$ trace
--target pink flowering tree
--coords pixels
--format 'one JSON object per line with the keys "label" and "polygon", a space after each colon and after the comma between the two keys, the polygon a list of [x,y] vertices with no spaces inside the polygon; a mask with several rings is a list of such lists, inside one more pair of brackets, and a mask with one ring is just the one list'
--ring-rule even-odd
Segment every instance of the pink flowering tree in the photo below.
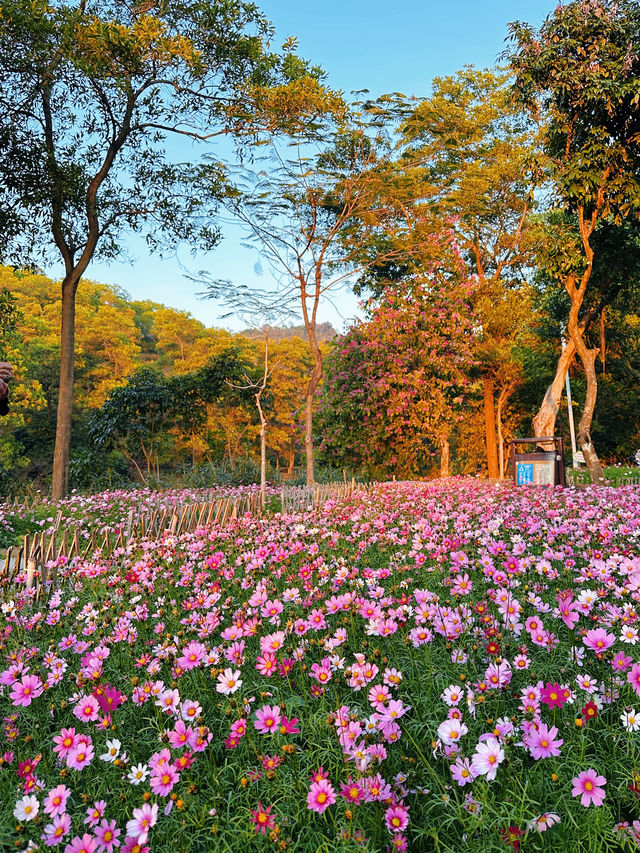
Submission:
{"label": "pink flowering tree", "polygon": [[352,470],[362,469],[378,476],[412,476],[424,474],[432,465],[434,455],[439,453],[441,474],[449,474],[449,441],[457,422],[463,417],[465,400],[470,392],[469,370],[474,366],[474,336],[473,317],[464,289],[450,286],[445,277],[434,275],[428,278],[414,277],[402,290],[388,289],[379,305],[370,304],[368,321],[356,323],[336,345],[328,359],[327,376],[321,400],[320,417],[324,459]]}

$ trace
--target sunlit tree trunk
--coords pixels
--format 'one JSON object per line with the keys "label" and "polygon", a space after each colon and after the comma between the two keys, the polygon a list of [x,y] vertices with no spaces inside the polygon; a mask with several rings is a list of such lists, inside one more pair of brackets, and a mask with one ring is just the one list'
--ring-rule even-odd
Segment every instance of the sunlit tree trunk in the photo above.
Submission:
{"label": "sunlit tree trunk", "polygon": [[440,477],[445,478],[450,476],[450,450],[449,437],[446,436],[441,438],[440,447]]}
{"label": "sunlit tree trunk", "polygon": [[483,378],[484,388],[484,401],[485,435],[487,457],[488,475],[491,480],[498,480],[498,462],[496,442],[495,417],[494,394],[494,379],[488,375]]}
{"label": "sunlit tree trunk", "polygon": [[56,436],[54,452],[52,483],[52,500],[60,500],[66,496],[68,489],[68,477],[71,435],[73,399],[75,341],[75,296],[80,276],[76,276],[72,273],[64,278],[62,285],[62,304],[59,394],[57,413]]}

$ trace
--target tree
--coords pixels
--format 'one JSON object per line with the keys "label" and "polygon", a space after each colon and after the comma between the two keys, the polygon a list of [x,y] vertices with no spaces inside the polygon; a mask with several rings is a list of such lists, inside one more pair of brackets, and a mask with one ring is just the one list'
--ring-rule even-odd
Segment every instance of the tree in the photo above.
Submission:
{"label": "tree", "polygon": [[[323,375],[323,355],[318,335],[319,311],[331,294],[354,279],[369,266],[408,252],[399,237],[391,250],[373,252],[368,258],[363,254],[361,243],[363,228],[378,233],[384,229],[397,231],[397,219],[387,194],[383,205],[381,189],[386,176],[382,161],[383,139],[368,136],[363,127],[337,130],[331,147],[326,146],[313,158],[300,154],[296,160],[285,160],[274,146],[268,168],[258,173],[244,170],[237,180],[238,189],[224,203],[243,226],[276,277],[279,290],[263,294],[266,304],[274,308],[295,304],[301,313],[313,363],[306,387],[304,412],[306,477],[308,485],[314,484],[313,414],[315,397]],[[209,280],[209,287],[215,296],[226,283]]]}
{"label": "tree", "polygon": [[325,92],[318,79],[321,74],[293,55],[291,43],[280,56],[266,49],[272,29],[253,3],[180,0],[148,7],[115,0],[81,0],[49,4],[43,0],[1,0],[0,5],[0,147],[0,243],[3,259],[22,266],[56,258],[63,261],[60,378],[52,493],[56,499],[66,494],[73,400],[75,304],[78,285],[93,257],[114,258],[122,252],[122,230],[145,231],[151,249],[184,241],[210,249],[219,238],[212,217],[221,185],[219,163],[179,164],[168,159],[168,136],[182,136],[199,142],[221,133],[254,136],[262,129],[299,130],[324,110],[339,107],[339,99]]}
{"label": "tree", "polygon": [[562,350],[553,381],[534,420],[535,436],[552,435],[566,373],[577,353],[586,375],[586,398],[578,429],[578,442],[594,482],[605,480],[590,434],[597,393],[595,361],[600,348],[589,346],[584,335],[594,314],[585,303],[595,263],[595,238],[599,225],[612,218],[616,223],[640,212],[640,98],[637,82],[640,71],[640,6],[627,0],[583,0],[558,6],[537,32],[531,26],[518,22],[511,25],[512,48],[506,53],[516,78],[515,91],[519,99],[542,124],[547,176],[555,205],[573,217],[578,238],[576,251],[559,251],[548,267],[557,281],[561,282],[571,302],[567,320],[568,339]]}
{"label": "tree", "polygon": [[[508,76],[503,70],[466,67],[455,75],[434,79],[430,96],[419,101],[417,105],[402,105],[398,163],[406,197],[415,199],[410,208],[417,221],[415,232],[420,235],[451,231],[466,268],[465,277],[477,279],[470,299],[479,328],[476,353],[482,379],[488,476],[494,479],[501,475],[496,428],[500,431],[501,410],[513,389],[512,377],[519,371],[511,353],[529,304],[528,271],[533,255],[535,231],[531,217],[534,202],[530,172],[535,143],[533,128],[520,107],[513,103]],[[437,241],[423,241],[428,253],[416,256],[418,265],[450,263],[448,258],[431,254],[442,250]],[[499,305],[509,305],[497,324],[495,313]],[[378,272],[383,288],[390,271],[384,268]],[[395,275],[412,274],[411,265],[395,271]],[[376,292],[375,282],[369,279],[369,288]]]}
{"label": "tree", "polygon": [[395,289],[389,288],[380,304],[371,303],[369,320],[354,325],[332,348],[321,400],[320,415],[323,455],[334,464],[340,464],[351,471],[365,470],[369,476],[422,477],[431,467],[433,456],[439,453],[441,476],[449,476],[449,438],[463,412],[462,405],[469,385],[468,370],[473,364],[472,344],[473,332],[472,312],[462,288],[453,288],[450,282],[436,277],[421,279],[417,277]]}
{"label": "tree", "polygon": [[242,367],[237,350],[229,349],[210,361],[205,367],[192,373],[166,377],[152,367],[141,368],[129,378],[125,385],[114,390],[101,408],[94,413],[90,421],[89,433],[96,447],[103,449],[117,447],[135,467],[141,481],[146,483],[151,476],[159,477],[161,452],[167,443],[169,431],[176,429],[184,433],[191,433],[205,422],[207,404],[217,401],[228,389],[228,382],[238,377]]}

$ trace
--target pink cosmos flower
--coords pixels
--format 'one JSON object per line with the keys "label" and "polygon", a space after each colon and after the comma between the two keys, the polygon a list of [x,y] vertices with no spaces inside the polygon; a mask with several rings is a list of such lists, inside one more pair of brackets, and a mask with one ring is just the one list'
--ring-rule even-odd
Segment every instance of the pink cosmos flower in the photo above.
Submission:
{"label": "pink cosmos flower", "polygon": [[335,803],[336,799],[335,793],[332,785],[327,779],[323,779],[317,782],[312,782],[307,798],[307,804],[309,809],[318,813],[324,812],[331,804]]}
{"label": "pink cosmos flower", "polygon": [[576,797],[580,796],[582,806],[587,807],[591,804],[598,806],[602,805],[606,795],[603,786],[607,781],[605,777],[597,774],[595,770],[591,768],[579,774],[579,775],[572,780],[572,796]]}
{"label": "pink cosmos flower", "polygon": [[97,699],[92,695],[90,696],[81,696],[73,710],[73,714],[81,721],[95,721],[100,716],[100,706]]}
{"label": "pink cosmos flower", "polygon": [[339,792],[339,794],[349,802],[355,805],[359,805],[364,795],[363,790],[358,782],[354,782],[351,776],[349,776],[346,784],[343,784]]}
{"label": "pink cosmos flower", "polygon": [[271,706],[265,705],[263,708],[257,711],[254,726],[259,733],[264,734],[270,734],[278,730],[281,719],[281,714],[278,706]]}
{"label": "pink cosmos flower", "polygon": [[183,720],[179,719],[176,723],[174,730],[166,733],[172,748],[176,749],[194,745],[196,737],[196,733],[191,726],[187,726]]}
{"label": "pink cosmos flower", "polygon": [[139,843],[137,839],[129,837],[127,837],[120,849],[119,853],[150,853],[150,848],[144,844]]}
{"label": "pink cosmos flower", "polygon": [[95,832],[98,853],[113,853],[114,849],[120,846],[120,842],[118,838],[121,834],[121,830],[117,828],[115,820],[109,821],[103,819],[98,827],[96,827]]}
{"label": "pink cosmos flower", "polygon": [[43,693],[44,686],[42,680],[36,675],[25,675],[20,681],[16,681],[12,686],[10,697],[13,705],[26,707],[30,705],[33,700]]}
{"label": "pink cosmos flower", "polygon": [[44,800],[44,813],[52,817],[61,816],[66,810],[66,804],[71,792],[64,784],[60,784],[49,791]]}
{"label": "pink cosmos flower", "polygon": [[67,835],[71,828],[71,820],[70,815],[66,814],[57,815],[53,817],[53,821],[45,826],[43,835],[41,837],[48,847],[59,845],[66,834]]}
{"label": "pink cosmos flower", "polygon": [[86,833],[81,837],[77,836],[65,847],[65,853],[94,853],[97,849],[97,841],[90,835]]}
{"label": "pink cosmos flower", "polygon": [[389,832],[394,833],[402,832],[407,827],[409,820],[408,808],[400,805],[389,807],[385,813],[385,822]]}
{"label": "pink cosmos flower", "polygon": [[171,762],[171,754],[169,749],[164,748],[158,752],[154,753],[149,760],[148,764],[152,772],[156,773],[160,772],[160,768],[162,768]]}
{"label": "pink cosmos flower", "polygon": [[562,707],[569,697],[570,692],[557,683],[552,684],[547,682],[545,688],[540,691],[540,700],[549,706],[549,708]]}
{"label": "pink cosmos flower", "polygon": [[76,735],[75,728],[62,728],[60,735],[54,736],[53,740],[55,745],[53,749],[54,753],[58,754],[60,761],[65,760],[69,752],[78,743],[78,736]]}
{"label": "pink cosmos flower", "polygon": [[269,677],[278,671],[278,664],[275,654],[269,652],[262,655],[259,655],[256,660],[256,669],[262,676]]}
{"label": "pink cosmos flower", "polygon": [[172,764],[167,764],[160,768],[157,773],[152,774],[149,781],[152,792],[164,797],[170,793],[179,778],[179,772]]}
{"label": "pink cosmos flower", "polygon": [[562,739],[554,740],[559,730],[554,726],[549,729],[545,723],[539,723],[536,729],[532,728],[523,738],[526,747],[529,749],[530,753],[535,760],[560,755],[560,747],[563,743]]}
{"label": "pink cosmos flower", "polygon": [[126,696],[115,688],[108,684],[104,684],[95,688],[93,694],[97,700],[103,712],[110,715],[112,711],[116,710],[119,705],[126,700]]}
{"label": "pink cosmos flower", "polygon": [[631,685],[636,693],[640,696],[640,664],[634,663],[627,675],[627,680]]}
{"label": "pink cosmos flower", "polygon": [[616,638],[614,634],[607,633],[606,629],[602,628],[595,628],[587,631],[583,638],[583,642],[586,647],[598,653],[602,653],[612,646]]}
{"label": "pink cosmos flower", "polygon": [[70,750],[66,758],[67,765],[70,769],[81,770],[90,764],[94,754],[93,745],[88,745],[84,742],[80,742]]}
{"label": "pink cosmos flower", "polygon": [[96,801],[93,805],[87,808],[85,821],[83,822],[91,828],[95,827],[104,815],[106,808],[106,801]]}
{"label": "pink cosmos flower", "polygon": [[142,807],[133,810],[133,818],[127,822],[126,831],[128,837],[135,838],[139,844],[143,845],[147,840],[150,829],[156,824],[158,815],[158,806],[155,802],[152,806],[148,803],[144,803]]}
{"label": "pink cosmos flower", "polygon": [[472,760],[472,767],[477,775],[484,775],[488,780],[492,780],[496,778],[498,765],[504,760],[505,756],[504,752],[497,739],[489,736],[485,741],[478,743]]}
{"label": "pink cosmos flower", "polygon": [[473,781],[477,774],[475,770],[470,763],[468,759],[458,758],[454,764],[450,766],[453,780],[461,787],[471,783]]}
{"label": "pink cosmos flower", "polygon": [[217,692],[227,695],[235,693],[242,684],[241,674],[240,670],[232,670],[231,668],[227,668],[217,676],[218,683],[216,687]]}
{"label": "pink cosmos flower", "polygon": [[629,668],[632,663],[632,658],[626,655],[621,651],[616,654],[611,661],[611,665],[615,672],[625,672]]}
{"label": "pink cosmos flower", "polygon": [[447,719],[440,724],[438,728],[438,736],[441,741],[446,744],[451,744],[456,743],[469,731],[466,725],[460,721],[455,719]]}

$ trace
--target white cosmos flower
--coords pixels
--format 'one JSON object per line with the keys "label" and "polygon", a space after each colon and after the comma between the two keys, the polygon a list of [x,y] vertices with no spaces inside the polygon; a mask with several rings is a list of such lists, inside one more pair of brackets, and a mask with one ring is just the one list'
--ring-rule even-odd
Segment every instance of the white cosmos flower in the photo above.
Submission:
{"label": "white cosmos flower", "polygon": [[133,785],[137,785],[146,780],[149,775],[150,771],[147,765],[140,763],[140,764],[133,766],[130,770],[127,776],[128,781]]}
{"label": "white cosmos flower", "polygon": [[106,752],[100,756],[100,759],[109,763],[113,762],[118,758],[121,747],[121,742],[117,739],[114,739],[106,741]]}
{"label": "white cosmos flower", "polygon": [[219,674],[217,678],[218,682],[216,686],[216,691],[226,695],[232,694],[237,691],[242,684],[242,680],[240,678],[241,673],[240,670],[233,670],[230,668],[226,668],[223,672]]}
{"label": "white cosmos flower", "polygon": [[27,822],[36,818],[39,812],[40,804],[36,797],[32,795],[26,795],[17,801],[13,813],[14,817],[20,822]]}
{"label": "white cosmos flower", "polygon": [[628,707],[620,717],[623,727],[629,732],[634,732],[640,730],[640,716],[636,714],[635,709]]}

